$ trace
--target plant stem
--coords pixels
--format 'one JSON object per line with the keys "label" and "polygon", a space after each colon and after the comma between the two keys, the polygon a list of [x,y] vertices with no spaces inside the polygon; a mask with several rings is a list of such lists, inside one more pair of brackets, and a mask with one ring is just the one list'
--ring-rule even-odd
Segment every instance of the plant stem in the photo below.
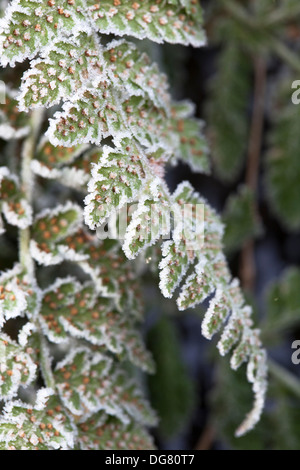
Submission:
{"label": "plant stem", "polygon": [[264,33],[265,42],[280,58],[294,69],[300,72],[300,61],[298,55],[285,45],[283,41],[272,34],[272,28],[277,25],[286,23],[290,21],[294,21],[298,17],[300,17],[300,5],[288,9],[284,7],[277,10],[271,14],[261,19],[257,19],[253,16],[243,7],[232,0],[221,0],[224,8],[232,17],[242,24],[254,34],[258,30]]}
{"label": "plant stem", "polygon": [[52,371],[50,358],[47,344],[44,336],[40,330],[40,328],[39,327],[40,347],[40,365],[43,378],[46,385],[48,387],[52,389],[55,389],[55,382]]}
{"label": "plant stem", "polygon": [[249,13],[246,9],[239,4],[237,3],[233,0],[221,0],[223,6],[226,11],[234,18],[243,24],[251,28],[255,28],[257,25],[256,20],[255,22],[255,17]]}
{"label": "plant stem", "polygon": [[274,36],[270,36],[270,46],[277,55],[278,56],[291,67],[298,72],[300,72],[300,63],[299,56],[295,53],[289,48],[279,39]]}
{"label": "plant stem", "polygon": [[274,27],[285,23],[294,22],[298,20],[300,16],[300,4],[294,5],[296,6],[282,7],[277,9],[268,15],[268,16],[264,21],[264,25],[267,27]]}
{"label": "plant stem", "polygon": [[[42,110],[39,109],[32,112],[30,120],[30,132],[23,145],[21,159],[22,157],[21,172],[21,183],[25,198],[30,205],[32,205],[32,193],[34,182],[33,175],[31,169],[31,163],[33,156],[42,118]],[[34,276],[34,263],[29,251],[30,241],[30,227],[20,230],[19,247],[21,265],[26,269],[30,276]]]}
{"label": "plant stem", "polygon": [[[22,158],[21,171],[21,182],[24,195],[28,203],[32,206],[33,199],[34,177],[31,168],[31,162],[35,152],[35,149],[38,136],[43,117],[43,109],[37,109],[32,112],[30,119],[30,132],[23,145],[21,157]],[[31,238],[30,227],[20,230],[19,239],[20,262],[28,274],[33,279],[35,275],[35,270],[34,261],[30,253],[30,240]],[[40,325],[38,319],[35,319],[35,324],[39,333],[40,343],[40,362],[41,370],[45,383],[47,387],[54,388],[55,384],[51,368],[51,364],[49,360],[48,348],[44,336],[41,331]]]}
{"label": "plant stem", "polygon": [[294,22],[298,20],[300,16],[300,5],[298,4],[292,7],[291,6],[278,8],[274,11],[262,17],[257,17],[253,15],[249,14],[248,10],[234,0],[221,0],[224,9],[228,11],[234,18],[251,28],[255,28],[258,27],[265,30],[268,28],[273,28],[290,22]]}
{"label": "plant stem", "polygon": [[[265,97],[266,83],[266,67],[264,58],[260,56],[254,59],[255,84],[253,110],[248,149],[247,163],[245,183],[252,191],[256,195],[258,187],[258,180],[263,133]],[[254,241],[250,239],[244,246],[241,255],[241,279],[243,287],[248,291],[252,291],[254,287],[256,274],[254,251]],[[253,207],[254,217],[257,217],[258,211],[256,202]]]}

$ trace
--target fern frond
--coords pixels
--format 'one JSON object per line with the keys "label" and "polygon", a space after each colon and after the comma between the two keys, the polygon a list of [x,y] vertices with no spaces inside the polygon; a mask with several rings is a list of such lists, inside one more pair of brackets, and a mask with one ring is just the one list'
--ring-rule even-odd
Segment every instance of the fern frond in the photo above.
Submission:
{"label": "fern frond", "polygon": [[39,291],[36,287],[33,280],[29,278],[27,274],[20,264],[15,264],[13,268],[5,272],[2,272],[0,278],[0,326],[2,327],[6,320],[24,315],[26,310],[26,314],[34,314],[39,302]]}
{"label": "fern frond", "polygon": [[126,450],[155,450],[153,439],[149,433],[144,428],[137,424],[126,424],[114,417],[108,417],[104,412],[99,412],[86,421],[78,425],[78,440],[81,450],[109,450],[113,449]]}
{"label": "fern frond", "polygon": [[[197,0],[175,0],[132,2],[119,1],[95,3],[89,0],[64,0],[58,4],[56,0],[13,0],[0,21],[0,63],[5,66],[31,59],[30,66],[23,76],[19,95],[20,121],[10,131],[14,138],[25,134],[23,126],[24,112],[40,107],[56,107],[45,136],[35,150],[39,137],[38,123],[32,119],[23,155],[21,178],[26,178],[26,172],[57,181],[86,193],[84,213],[80,205],[69,202],[44,210],[33,217],[31,205],[32,189],[5,168],[0,171],[1,209],[8,222],[20,228],[22,264],[1,275],[0,310],[1,327],[7,319],[22,316],[27,320],[19,335],[19,342],[9,347],[33,349],[33,357],[37,356],[46,388],[38,392],[36,405],[29,407],[18,401],[7,404],[0,422],[0,441],[4,448],[66,449],[116,446],[123,449],[132,437],[131,448],[152,448],[153,444],[144,428],[156,424],[157,418],[144,398],[132,365],[148,372],[153,370],[153,360],[145,349],[138,323],[142,317],[138,293],[138,276],[127,262],[164,238],[159,266],[161,292],[171,298],[179,287],[178,309],[190,308],[214,294],[203,322],[203,334],[209,339],[224,327],[218,347],[222,355],[234,348],[230,365],[235,369],[247,361],[247,374],[255,395],[254,408],[238,431],[239,436],[251,429],[260,417],[266,389],[266,361],[257,330],[252,328],[251,309],[246,305],[237,281],[232,280],[222,249],[223,226],[217,214],[189,183],[182,183],[172,195],[164,179],[166,165],[182,160],[201,173],[209,173],[208,149],[203,134],[203,123],[195,119],[193,106],[188,102],[173,103],[166,78],[148,56],[127,40],[114,39],[106,44],[98,33],[149,39],[196,46],[204,43],[201,8]],[[68,260],[81,268],[84,280],[66,276],[41,289],[34,278],[34,260],[41,266],[56,266]],[[119,241],[101,240],[102,227],[130,205],[121,254]],[[28,381],[16,365],[9,363],[15,383],[6,382],[9,398],[16,394],[20,385],[31,383],[34,375],[32,366]],[[54,369],[48,348],[66,344],[68,352]],[[83,220],[91,230],[99,229],[95,236],[83,226]],[[24,251],[31,267],[24,262]]]}
{"label": "fern frond", "polygon": [[288,105],[280,106],[276,111],[278,116],[271,131],[270,142],[270,148],[267,156],[266,165],[266,174],[265,178],[266,182],[268,200],[270,201],[272,210],[282,223],[293,230],[300,228],[298,180],[300,176],[300,167],[298,155],[299,136],[297,131],[299,120],[299,111],[298,106],[290,103],[289,88],[283,95]]}
{"label": "fern frond", "polygon": [[0,368],[1,375],[0,376],[0,399],[5,400],[13,398],[17,393],[18,390],[21,385],[25,387],[31,384],[36,377],[36,373],[37,367],[34,361],[34,356],[31,350],[28,352],[24,351],[23,347],[13,340],[7,335],[3,333],[0,333],[0,359],[1,363]]}
{"label": "fern frond", "polygon": [[57,365],[55,373],[55,378],[60,396],[66,408],[82,422],[83,422],[93,414],[102,410],[112,416],[116,416],[126,424],[130,422],[130,417],[141,423],[152,425],[156,423],[156,418],[148,404],[143,398],[134,381],[131,381],[124,371],[107,356],[99,353],[93,354],[87,349],[81,348],[73,351],[61,362]]}
{"label": "fern frond", "polygon": [[16,139],[20,139],[26,136],[29,132],[29,128],[27,124],[27,117],[25,113],[18,112],[18,102],[16,98],[17,92],[11,89],[7,86],[5,86],[5,103],[1,103],[0,114],[0,138],[6,140]]}
{"label": "fern frond", "polygon": [[41,317],[41,326],[45,334],[51,342],[56,343],[64,342],[71,337],[84,339],[93,345],[104,347],[109,351],[123,358],[128,358],[137,366],[149,372],[153,371],[153,364],[150,356],[146,350],[132,320],[124,316],[124,312],[118,312],[115,308],[111,299],[96,296],[93,283],[81,285],[74,278],[56,279],[55,284],[47,288],[43,294],[43,300],[40,313]]}
{"label": "fern frond", "polygon": [[94,23],[100,32],[109,34],[126,35],[130,35],[141,39],[148,38],[156,42],[166,42],[183,44],[187,45],[200,46],[204,44],[205,38],[202,27],[202,15],[200,5],[196,1],[185,5],[182,1],[168,0],[159,4],[152,0],[147,0],[141,3],[136,2],[129,4],[126,2],[121,2],[117,5],[112,6],[109,1],[104,1],[100,5],[96,4],[91,0],[86,0]]}
{"label": "fern frond", "polygon": [[9,169],[6,167],[0,167],[0,209],[3,213],[8,223],[23,229],[31,225],[32,221],[32,209],[28,203],[20,186],[20,184],[17,176],[10,173]]}
{"label": "fern frond", "polygon": [[32,229],[33,235],[31,242],[30,248],[33,258],[41,264],[45,265],[58,264],[67,256],[64,249],[64,245],[60,245],[60,241],[76,231],[80,225],[82,220],[82,212],[79,206],[68,202],[65,206],[59,206],[53,210],[47,209],[36,216]]}
{"label": "fern frond", "polygon": [[40,389],[36,398],[36,402],[34,406],[23,403],[20,400],[8,402],[4,409],[3,416],[0,417],[0,450],[39,450],[60,449],[69,450],[74,447],[74,425],[63,409],[59,401],[53,394],[52,389]]}
{"label": "fern frond", "polygon": [[[236,40],[225,45],[225,49],[221,52],[218,73],[213,82],[211,89],[211,102],[207,110],[208,120],[208,131],[212,154],[214,161],[217,174],[226,181],[232,181],[237,177],[242,168],[245,158],[248,128],[247,104],[250,92],[250,81],[251,73],[250,62]],[[231,66],[227,67],[230,62]]]}

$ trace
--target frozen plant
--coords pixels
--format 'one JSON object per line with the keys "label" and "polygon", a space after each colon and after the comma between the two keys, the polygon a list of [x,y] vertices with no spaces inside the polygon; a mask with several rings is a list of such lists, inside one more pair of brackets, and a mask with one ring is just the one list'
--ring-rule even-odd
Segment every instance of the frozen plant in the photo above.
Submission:
{"label": "frozen plant", "polygon": [[[0,24],[1,65],[8,68],[29,59],[19,89],[9,91],[5,105],[1,109],[0,136],[8,141],[21,139],[21,159],[16,145],[0,172],[1,211],[8,223],[19,229],[19,262],[0,276],[0,324],[3,329],[8,319],[22,317],[18,338],[13,339],[2,330],[0,340],[1,364],[0,387],[1,399],[6,401],[0,420],[0,449],[152,449],[153,443],[147,427],[156,425],[157,418],[144,396],[137,369],[151,373],[155,366],[144,345],[140,330],[142,313],[134,258],[160,243],[162,255],[158,265],[161,293],[170,299],[178,288],[177,306],[181,310],[197,306],[210,296],[210,304],[203,321],[203,335],[209,339],[223,328],[218,346],[221,356],[233,349],[231,365],[234,370],[247,361],[247,376],[254,393],[254,407],[237,430],[238,437],[252,429],[259,419],[264,405],[266,389],[266,356],[237,280],[231,277],[222,249],[223,226],[217,214],[188,182],[182,182],[172,194],[163,178],[168,164],[183,160],[197,172],[208,173],[210,167],[207,147],[200,122],[193,117],[194,107],[188,102],[174,102],[169,94],[167,77],[159,71],[158,66],[127,37],[196,46],[205,44],[201,7],[196,0],[93,1],[87,0],[13,0],[6,8]],[[35,197],[36,178],[57,181],[85,194],[84,208],[77,202],[58,199],[52,208],[39,209]],[[126,205],[138,202],[131,214],[122,246],[116,241],[99,239],[94,231]],[[81,269],[46,286],[39,284],[37,269],[59,265],[66,260]],[[162,241],[170,211],[181,215],[185,207],[204,207],[204,219],[195,220],[195,211],[185,212],[184,231],[175,227],[169,240]],[[19,390],[29,386],[37,392],[35,402],[29,404],[17,397]],[[190,248],[185,235],[197,238],[197,221],[203,236],[202,242]],[[44,136],[45,115],[50,121]],[[1,231],[7,225],[1,221]]]}

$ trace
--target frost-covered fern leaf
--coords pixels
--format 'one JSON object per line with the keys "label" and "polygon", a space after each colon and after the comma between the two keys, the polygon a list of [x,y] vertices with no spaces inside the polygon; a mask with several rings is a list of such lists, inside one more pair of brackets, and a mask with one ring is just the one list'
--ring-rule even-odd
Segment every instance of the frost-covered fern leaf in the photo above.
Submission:
{"label": "frost-covered fern leaf", "polygon": [[145,424],[154,425],[156,421],[155,415],[143,397],[135,381],[130,379],[128,375],[110,358],[100,353],[93,354],[88,350],[83,348],[75,350],[68,355],[62,362],[57,365],[55,373],[55,379],[59,393],[63,403],[70,411],[74,415],[83,422],[93,414],[99,411],[104,411],[108,414],[117,417],[127,424],[132,419]]}
{"label": "frost-covered fern leaf", "polygon": [[156,107],[149,99],[139,96],[131,96],[117,89],[108,88],[102,80],[96,86],[83,89],[69,101],[64,104],[62,112],[57,112],[50,121],[50,126],[47,134],[51,142],[55,145],[73,146],[82,143],[92,143],[98,145],[107,137],[112,136],[116,145],[120,143],[122,139],[136,137],[141,144],[151,148],[154,144],[168,146],[172,145],[172,140],[168,130],[168,121],[166,111],[161,107]]}
{"label": "frost-covered fern leaf", "polygon": [[56,36],[64,34],[76,34],[76,32],[83,31],[86,24],[84,12],[85,6],[83,1],[78,0],[73,2],[63,1],[61,5],[57,5],[57,1],[37,0],[13,0],[7,9],[5,17],[1,21],[1,62],[4,67],[8,64],[12,66],[17,62],[21,62],[27,57],[32,58],[42,49],[46,48]]}
{"label": "frost-covered fern leaf", "polygon": [[170,212],[168,196],[160,192],[161,186],[160,178],[150,180],[150,181],[139,195],[139,201],[128,226],[124,237],[123,250],[126,255],[129,259],[135,258],[141,251],[157,242],[160,237],[164,235],[168,235],[170,231]]}
{"label": "frost-covered fern leaf", "polygon": [[64,342],[70,337],[84,339],[93,345],[105,347],[109,351],[130,360],[137,366],[149,372],[153,371],[153,364],[150,356],[143,344],[141,337],[132,320],[122,312],[118,312],[113,305],[112,300],[96,296],[93,284],[80,285],[73,277],[64,279],[57,279],[54,285],[49,287],[44,293],[40,314],[41,325],[45,334],[51,342],[58,343]]}
{"label": "frost-covered fern leaf", "polygon": [[35,281],[29,277],[20,264],[16,264],[13,268],[5,272],[0,273],[0,327],[2,327],[6,320],[20,316],[24,316],[25,312],[28,316],[35,315],[39,307],[40,299],[40,292],[36,285]]}
{"label": "frost-covered fern leaf", "polygon": [[84,80],[88,78],[88,68],[94,66],[98,63],[98,68],[101,69],[98,52],[93,50],[95,44],[94,39],[87,34],[82,32],[79,37],[75,38],[65,39],[55,38],[49,45],[49,49],[45,49],[41,54],[41,58],[36,59],[31,62],[31,67],[23,76],[23,83],[19,99],[21,109],[27,109],[37,106],[44,106],[48,107],[57,104],[65,97],[74,94],[82,88]]}
{"label": "frost-covered fern leaf", "polygon": [[90,166],[93,161],[92,152],[86,153],[86,151],[90,146],[85,145],[80,145],[68,148],[66,147],[56,147],[50,144],[47,138],[43,138],[39,144],[35,157],[31,163],[31,168],[34,174],[46,179],[59,181],[62,184],[85,192],[87,184],[90,178]]}
{"label": "frost-covered fern leaf", "polygon": [[3,213],[8,223],[23,229],[32,224],[32,209],[26,200],[20,186],[17,176],[11,174],[7,167],[0,167],[0,209]]}
{"label": "frost-covered fern leaf", "polygon": [[194,118],[195,110],[193,105],[189,102],[180,102],[178,103],[172,103],[171,112],[172,113],[171,126],[172,131],[179,136],[179,146],[175,149],[174,156],[171,163],[177,163],[178,161],[182,161],[188,164],[193,171],[201,173],[210,173],[210,164],[208,158],[208,150],[207,143],[204,137],[203,132],[204,123],[201,121]]}
{"label": "frost-covered fern leaf", "polygon": [[68,147],[56,147],[51,144],[47,138],[43,137],[39,143],[35,155],[34,161],[45,167],[49,170],[54,169],[58,169],[65,165],[69,165],[73,164],[78,157],[87,150],[87,147],[82,145],[74,147],[66,148]]}
{"label": "frost-covered fern leaf", "polygon": [[128,146],[126,149],[114,149],[105,145],[99,157],[99,163],[92,168],[92,178],[88,186],[89,194],[85,201],[86,205],[85,210],[85,221],[90,228],[94,229],[104,223],[108,216],[122,208],[126,203],[130,203],[135,199],[145,180],[145,175],[141,158],[136,148]]}
{"label": "frost-covered fern leaf", "polygon": [[[171,296],[174,290],[179,284],[186,269],[187,257],[196,262],[195,272],[190,274],[182,288],[177,301],[179,309],[191,307],[202,301],[215,290],[215,295],[211,300],[202,325],[202,334],[210,340],[228,321],[218,345],[219,350],[222,356],[231,350],[235,346],[231,360],[232,369],[236,369],[244,362],[248,362],[248,379],[253,385],[253,390],[255,397],[254,407],[245,421],[237,431],[237,435],[241,435],[254,426],[259,419],[263,406],[266,390],[266,359],[257,330],[252,329],[251,310],[245,303],[243,295],[236,280],[232,280],[222,250],[222,243],[223,227],[216,213],[208,206],[206,202],[195,193],[189,184],[183,182],[175,193],[175,200],[181,204],[196,204],[204,206],[203,233],[203,242],[198,238],[198,249],[195,243],[192,251],[187,250],[188,244],[181,245],[181,249],[178,254],[175,242],[165,242],[163,249],[163,259],[160,264],[161,270],[161,281],[160,285],[163,293],[167,297]],[[257,365],[255,375],[249,372],[253,367],[253,362]],[[197,229],[193,232],[197,235]]]}
{"label": "frost-covered fern leaf", "polygon": [[0,138],[5,140],[16,139],[22,138],[28,134],[29,130],[27,123],[27,118],[26,114],[18,111],[18,102],[16,98],[17,92],[13,90],[9,89],[9,87],[5,85],[5,103],[1,104],[0,113]]}
{"label": "frost-covered fern leaf", "polygon": [[2,274],[0,278],[0,327],[4,324],[5,320],[16,317],[23,314],[27,306],[26,297],[26,293],[21,289],[19,289],[15,276],[20,273],[20,267],[18,266],[13,269]]}
{"label": "frost-covered fern leaf", "polygon": [[[116,40],[103,47],[92,29],[101,31],[100,22],[105,32],[109,32],[111,27],[116,34],[132,34],[138,37],[148,37],[158,40],[197,44],[196,35],[203,36],[202,29],[194,30],[193,25],[201,20],[201,8],[196,0],[192,7],[171,0],[160,4],[151,1],[126,5],[121,2],[113,7],[81,1],[57,5],[55,1],[33,0],[29,2],[14,0],[2,22],[2,63],[11,65],[27,56],[32,57],[39,53],[39,57],[33,60],[29,69],[24,75],[19,100],[20,109],[25,110],[37,106],[52,106],[63,101],[63,111],[56,113],[50,124],[48,135],[52,144],[72,147],[84,143],[98,144],[107,137],[112,136],[116,146],[125,138],[134,138],[147,148],[162,147],[178,159],[180,153],[195,168],[208,172],[207,149],[201,134],[201,124],[193,119],[185,112],[187,120],[177,122],[175,107],[171,108],[171,101],[165,76],[159,72],[157,65],[152,63],[147,55],[139,52],[136,46],[127,41]],[[50,173],[35,162],[35,172],[41,176],[67,180],[71,186],[73,176],[77,181],[72,186],[79,187],[80,174],[67,171]],[[187,136],[187,141],[179,135],[183,130]],[[118,23],[121,30],[116,29]]]}
{"label": "frost-covered fern leaf", "polygon": [[78,440],[81,450],[154,450],[155,448],[153,440],[149,433],[142,427],[137,424],[131,423],[128,426],[121,421],[114,417],[108,417],[104,412],[99,412],[91,417],[90,419],[78,425]]}
{"label": "frost-covered fern leaf", "polygon": [[[132,258],[140,251],[164,234],[163,230],[156,230],[156,224],[152,227],[153,241],[148,237],[149,221],[152,222],[154,205],[154,214],[158,213],[166,219],[172,210],[176,215],[175,219],[176,223],[171,235],[171,239],[163,243],[162,250],[163,259],[160,263],[160,287],[165,297],[172,297],[176,288],[180,286],[190,268],[191,272],[183,283],[177,302],[180,310],[197,305],[215,292],[203,322],[202,329],[204,336],[209,339],[223,327],[225,328],[218,345],[221,355],[227,354],[235,345],[231,361],[232,368],[236,369],[247,360],[250,364],[257,363],[257,375],[248,373],[248,379],[252,382],[255,395],[255,403],[253,411],[238,431],[239,435],[253,427],[261,414],[266,388],[266,366],[263,352],[257,331],[252,329],[251,310],[246,306],[242,293],[236,280],[232,280],[222,249],[223,226],[215,211],[211,209],[205,200],[196,194],[189,183],[181,183],[173,195],[167,193],[161,179],[148,180],[142,192],[137,192],[138,205],[127,228],[123,248],[127,257]],[[110,206],[104,214],[109,215],[113,209]],[[161,196],[153,200],[153,194]],[[163,222],[162,227],[169,225]],[[96,169],[101,172],[101,167]]]}
{"label": "frost-covered fern leaf", "polygon": [[54,0],[13,0],[7,10],[5,16],[1,22],[1,62],[3,66],[8,64],[13,65],[17,62],[23,61],[25,57],[33,58],[41,49],[43,51],[58,36],[74,36],[91,30],[119,35],[131,35],[141,39],[147,37],[152,40],[159,42],[167,41],[172,43],[191,44],[195,46],[203,45],[205,41],[202,25],[202,15],[200,5],[196,0],[191,9],[178,1],[167,1],[160,4],[152,0],[147,0],[142,3],[115,2],[113,6],[110,1],[97,4],[90,0],[63,1],[59,4]]}
{"label": "frost-covered fern leaf", "polygon": [[66,205],[58,207],[52,210],[48,209],[37,215],[32,227],[33,236],[30,247],[33,258],[41,264],[46,265],[56,264],[64,260],[66,256],[66,248],[59,243],[69,235],[73,234],[81,224],[82,218],[82,212],[79,206],[68,202]]}
{"label": "frost-covered fern leaf", "polygon": [[127,41],[121,40],[115,40],[108,44],[103,52],[104,66],[108,77],[115,86],[125,89],[129,95],[136,96],[141,96],[148,97],[158,107],[164,106],[167,109],[170,105],[170,96],[168,92],[168,86],[167,77],[159,71],[157,64],[153,63],[147,54],[141,53],[135,45]]}
{"label": "frost-covered fern leaf", "polygon": [[63,409],[59,400],[53,394],[52,389],[42,389],[37,392],[36,402],[34,406],[23,403],[20,400],[8,402],[4,409],[4,413],[0,418],[0,450],[69,450],[74,447],[75,427]]}
{"label": "frost-covered fern leaf", "polygon": [[17,393],[20,386],[26,387],[35,379],[37,367],[34,361],[34,356],[33,351],[30,347],[26,350],[20,345],[14,341],[7,335],[3,333],[0,333],[0,400],[6,399],[5,400],[13,398]]}
{"label": "frost-covered fern leaf", "polygon": [[24,74],[22,89],[19,99],[21,109],[27,109],[38,106],[52,106],[60,101],[84,88],[94,80],[101,80],[101,85],[107,87],[110,81],[116,87],[125,90],[131,96],[140,96],[149,97],[158,108],[163,105],[167,108],[169,106],[170,98],[168,91],[166,76],[159,72],[157,65],[151,62],[150,58],[144,53],[140,52],[135,45],[126,41],[113,41],[103,48],[95,38],[82,32],[79,37],[61,40],[56,39],[48,50],[43,51],[40,58],[32,61],[30,69]]}
{"label": "frost-covered fern leaf", "polygon": [[172,43],[189,44],[196,46],[201,46],[205,42],[205,38],[202,27],[202,16],[199,4],[196,0],[193,0],[192,7],[183,4],[183,2],[176,0],[168,0],[164,2],[158,3],[152,0],[148,0],[141,2],[115,2],[113,6],[110,1],[105,1],[100,4],[96,4],[91,0],[87,0],[92,19],[100,32],[105,33],[112,33],[118,35],[131,35],[140,39],[148,38],[159,43],[164,41]]}

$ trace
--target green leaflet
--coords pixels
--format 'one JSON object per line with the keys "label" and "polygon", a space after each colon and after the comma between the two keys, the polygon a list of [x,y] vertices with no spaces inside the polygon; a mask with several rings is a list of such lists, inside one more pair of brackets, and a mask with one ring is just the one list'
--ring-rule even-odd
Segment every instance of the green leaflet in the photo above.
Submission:
{"label": "green leaflet", "polygon": [[[190,417],[195,403],[195,395],[191,378],[188,375],[180,353],[180,342],[175,328],[170,319],[163,317],[158,322],[148,333],[148,346],[152,352],[157,366],[156,373],[148,378],[150,396],[151,402],[160,417],[159,428],[159,433],[163,436],[169,438],[181,431]],[[162,387],[165,393],[161,393]]]}
{"label": "green leaflet", "polygon": [[[292,267],[284,271],[284,272],[280,278],[272,282],[268,288],[266,296],[266,307],[267,313],[266,317],[262,323],[262,327],[263,335],[272,341],[277,339],[277,333],[282,330],[287,330],[298,323],[299,319],[299,299],[300,301],[299,289],[300,273],[298,267]],[[283,311],[285,315],[281,315]]]}
{"label": "green leaflet", "polygon": [[202,28],[202,17],[200,7],[198,3],[194,3],[193,7],[183,8],[182,3],[177,1],[169,1],[158,4],[154,1],[148,0],[141,3],[136,2],[130,3],[119,1],[113,7],[109,1],[105,1],[98,5],[92,1],[88,0],[87,3],[89,7],[94,24],[102,33],[113,33],[121,36],[126,35],[131,35],[140,39],[147,38],[157,42],[165,41],[172,43],[191,44],[195,46],[203,45],[205,38]]}
{"label": "green leaflet", "polygon": [[115,149],[105,146],[99,156],[99,163],[92,168],[92,178],[89,184],[89,194],[85,200],[86,205],[85,212],[85,221],[90,228],[94,228],[102,224],[111,213],[116,211],[134,199],[142,185],[145,175],[141,158],[136,146],[127,145],[126,149]]}
{"label": "green leaflet", "polygon": [[300,119],[299,106],[289,103],[290,97],[285,93],[287,105],[281,106],[278,112],[278,117],[276,121],[270,137],[270,147],[266,162],[266,173],[265,177],[267,189],[267,194],[271,208],[282,224],[293,230],[297,230],[300,226],[299,205],[300,194],[298,185],[300,174],[300,167],[298,151],[299,145],[299,133],[297,131]]}
{"label": "green leaflet", "polygon": [[125,359],[129,358],[136,366],[151,372],[154,367],[150,356],[146,351],[139,333],[132,320],[114,308],[112,300],[96,296],[93,284],[80,285],[74,278],[65,279],[57,279],[54,285],[49,287],[44,293],[40,314],[43,331],[50,341],[57,343],[65,342],[70,337],[81,338],[94,345],[104,347],[109,351]]}
{"label": "green leaflet", "polygon": [[33,238],[30,246],[31,254],[40,264],[47,265],[56,264],[62,261],[67,255],[62,244],[59,243],[68,236],[76,231],[81,223],[82,216],[80,207],[72,203],[68,203],[64,206],[59,206],[52,210],[48,210],[48,209],[36,216],[33,226]]}
{"label": "green leaflet", "polygon": [[230,252],[240,249],[247,240],[260,236],[262,232],[262,225],[255,212],[255,197],[252,191],[244,185],[238,189],[237,194],[233,195],[227,200],[223,215],[223,220],[225,225],[224,242],[226,249]]}
{"label": "green leaflet", "polygon": [[250,62],[243,51],[237,43],[230,42],[225,47],[221,54],[219,65],[218,76],[214,79],[211,91],[211,97],[210,106],[207,111],[208,117],[208,131],[211,148],[212,157],[214,161],[217,174],[226,181],[232,181],[238,176],[243,164],[247,147],[248,125],[248,118],[247,114],[248,102],[250,91]]}
{"label": "green leaflet", "polygon": [[115,363],[109,357],[99,353],[93,354],[87,349],[82,348],[73,351],[62,362],[57,365],[55,373],[55,378],[61,399],[66,407],[83,422],[93,414],[101,410],[105,411],[108,415],[116,416],[126,424],[130,422],[130,417],[142,423],[150,425],[154,425],[156,421],[156,417],[143,397],[135,382]]}
{"label": "green leaflet", "polygon": [[28,227],[32,222],[32,209],[26,200],[23,192],[20,187],[18,177],[10,173],[8,167],[0,167],[0,209],[3,213],[8,223],[23,229]]}
{"label": "green leaflet", "polygon": [[[0,88],[0,99],[1,103],[0,114],[0,138],[6,140],[14,139],[18,139],[23,137],[27,135],[29,131],[27,124],[27,118],[25,113],[19,112],[17,107],[18,103],[16,96],[16,91],[9,89],[7,85],[5,85],[5,89]],[[2,102],[2,98],[5,98],[5,103]],[[1,96],[3,92],[4,96]]]}
{"label": "green leaflet", "polygon": [[108,417],[104,412],[99,412],[86,421],[82,423],[78,426],[78,440],[81,450],[111,450],[115,449],[122,450],[153,450],[155,449],[152,437],[150,435],[144,428],[136,424],[132,424],[126,425],[121,421],[114,417]]}
{"label": "green leaflet", "polygon": [[58,168],[64,165],[72,163],[86,148],[85,146],[70,147],[68,148],[62,146],[58,147],[53,146],[48,140],[44,138],[39,144],[35,156],[35,160],[44,165],[49,169]]}
{"label": "green leaflet", "polygon": [[33,352],[29,347],[27,351],[21,346],[4,333],[0,333],[0,373],[1,371],[0,380],[0,396],[1,400],[5,400],[10,399],[16,395],[20,386],[27,386],[35,379],[37,366],[34,362],[34,356]]}
{"label": "green leaflet", "polygon": [[36,0],[14,0],[8,8],[2,23],[1,40],[0,44],[1,52],[1,63],[5,67],[8,63],[13,66],[16,62],[21,62],[27,57],[31,58],[35,56],[39,50],[45,48],[56,36],[64,33],[69,34],[76,31],[84,30],[84,25],[85,21],[84,10],[85,2],[80,0],[75,2],[62,1],[62,5],[56,5],[56,1]]}
{"label": "green leaflet", "polygon": [[194,172],[205,173],[210,173],[210,163],[208,157],[208,149],[206,140],[203,134],[203,122],[193,118],[194,108],[189,102],[172,103],[171,114],[172,112],[171,127],[173,132],[178,134],[179,138],[179,145],[175,152],[175,158],[172,162],[182,161],[188,164]]}
{"label": "green leaflet", "polygon": [[40,297],[40,291],[36,285],[35,281],[29,277],[20,264],[15,264],[13,268],[5,272],[1,272],[0,279],[0,326],[2,327],[6,320],[20,316],[24,316],[25,312],[29,316],[34,315],[39,307]]}
{"label": "green leaflet", "polygon": [[40,389],[37,395],[36,404],[33,406],[17,401],[8,402],[0,419],[0,450],[69,450],[73,448],[74,444],[74,426],[70,419],[63,409],[59,400],[53,395],[53,391],[49,389]]}

